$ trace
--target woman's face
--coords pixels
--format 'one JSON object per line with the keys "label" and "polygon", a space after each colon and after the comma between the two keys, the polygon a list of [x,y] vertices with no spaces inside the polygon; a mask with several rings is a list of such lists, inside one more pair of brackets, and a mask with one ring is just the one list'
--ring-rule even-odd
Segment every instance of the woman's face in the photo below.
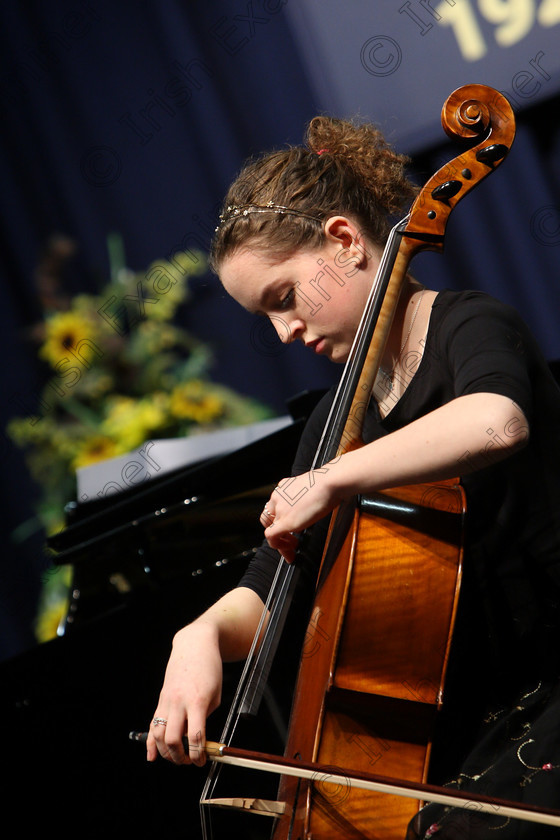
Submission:
{"label": "woman's face", "polygon": [[371,246],[366,247],[363,239],[347,220],[337,217],[326,222],[326,242],[319,248],[300,250],[283,259],[276,258],[259,249],[243,248],[224,260],[220,272],[220,278],[226,291],[249,312],[260,314],[269,318],[283,344],[299,339],[314,352],[326,356],[336,363],[346,362],[379,262],[379,252]]}

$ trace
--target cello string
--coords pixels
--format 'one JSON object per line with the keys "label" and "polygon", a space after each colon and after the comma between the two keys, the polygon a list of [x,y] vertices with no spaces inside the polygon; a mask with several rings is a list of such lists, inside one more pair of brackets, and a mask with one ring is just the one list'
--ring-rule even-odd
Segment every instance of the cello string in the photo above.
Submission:
{"label": "cello string", "polygon": [[[333,404],[334,407],[339,401],[339,391],[344,388],[349,376],[349,372],[356,363],[360,347],[364,345],[367,339],[364,327],[372,317],[372,312],[379,307],[380,299],[384,293],[387,280],[398,249],[396,245],[397,236],[401,233],[409,218],[408,215],[393,227],[390,233],[363,313],[351,349]],[[286,564],[284,558],[280,557],[273,582],[245,665],[228,719],[222,740],[227,741],[227,733],[239,698],[244,690],[250,669],[253,667],[253,662],[261,631],[268,612],[271,616],[260,648],[269,643],[265,641],[269,634],[269,627],[273,632],[283,609],[283,597],[287,594],[295,566],[294,564]],[[323,447],[326,431],[330,426],[333,413],[332,406],[313,461],[313,468],[317,467]],[[270,607],[274,603],[274,610]]]}
{"label": "cello string", "polygon": [[[285,559],[281,556],[277,566],[275,574],[249,653],[245,662],[235,695],[225,722],[222,734],[222,742],[229,743],[233,737],[240,717],[238,709],[240,704],[240,698],[244,693],[251,674],[255,666],[255,654],[262,629],[269,614],[274,615],[278,612],[278,604],[292,577],[294,568],[293,564],[286,563]],[[204,805],[204,801],[212,797],[222,768],[217,763],[213,763],[202,791],[199,803],[203,840],[207,840],[211,833],[211,827],[207,823],[207,810]]]}
{"label": "cello string", "polygon": [[[361,368],[363,353],[369,348],[371,331],[374,329],[398,249],[398,241],[410,217],[410,213],[391,229],[361,318],[312,463],[312,470],[332,459],[339,444],[336,433],[341,434],[343,412],[349,410],[348,396],[352,391],[351,385]],[[296,564],[287,564],[281,556],[273,581],[222,733],[221,742],[229,744],[235,733],[240,716],[240,707],[248,705],[247,696],[250,687],[254,696],[262,694],[263,677],[268,675],[271,663],[286,616],[286,600],[292,585]],[[207,812],[203,802],[212,797],[218,780],[221,768],[218,763],[213,763],[200,797],[201,823],[204,840],[208,839]],[[257,655],[256,650],[268,614],[269,620]],[[254,686],[258,675],[259,684]],[[264,667],[259,666],[264,660]]]}
{"label": "cello string", "polygon": [[398,242],[411,215],[408,214],[394,226],[390,232],[358,327],[350,351],[347,361],[333,400],[314,459],[312,469],[317,469],[337,454],[333,449],[338,446],[339,440],[328,440],[328,435],[333,435],[333,430],[338,430],[342,435],[342,413],[349,410],[348,401],[355,378],[361,367],[363,353],[369,348],[371,332],[374,327],[387,285],[390,279],[393,265],[398,251]]}
{"label": "cello string", "polygon": [[271,611],[267,631],[259,648],[251,674],[246,683],[240,703],[239,714],[243,716],[254,716],[257,712],[265,687],[280,638],[282,634],[293,593],[299,574],[299,567],[294,564],[288,564],[284,562],[283,579]]}

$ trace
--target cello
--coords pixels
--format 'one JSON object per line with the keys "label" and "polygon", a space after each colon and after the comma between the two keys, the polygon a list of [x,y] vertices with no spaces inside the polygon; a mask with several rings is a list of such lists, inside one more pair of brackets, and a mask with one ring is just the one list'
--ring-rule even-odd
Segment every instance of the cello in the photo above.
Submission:
{"label": "cello", "polygon": [[[351,499],[332,513],[301,658],[284,755],[295,762],[339,768],[345,777],[375,771],[386,777],[426,783],[434,719],[443,701],[443,687],[460,585],[465,499],[458,479],[438,484],[395,488],[366,499]],[[361,446],[364,418],[410,260],[422,250],[442,251],[448,216],[459,201],[496,169],[509,152],[515,133],[514,113],[504,96],[483,85],[467,85],[453,92],[442,106],[442,125],[447,135],[469,141],[470,148],[439,170],[423,187],[407,216],[392,229],[312,467],[318,469],[344,452]],[[282,774],[275,806],[268,809],[274,817],[272,840],[329,840],[342,837],[397,839],[405,836],[406,828],[423,801],[366,791],[352,784],[331,786]],[[281,560],[267,606],[270,617],[265,636],[250,658],[221,742],[230,740],[236,714],[246,714],[260,688],[282,627],[298,567]],[[204,790],[201,802],[211,804],[211,781]]]}

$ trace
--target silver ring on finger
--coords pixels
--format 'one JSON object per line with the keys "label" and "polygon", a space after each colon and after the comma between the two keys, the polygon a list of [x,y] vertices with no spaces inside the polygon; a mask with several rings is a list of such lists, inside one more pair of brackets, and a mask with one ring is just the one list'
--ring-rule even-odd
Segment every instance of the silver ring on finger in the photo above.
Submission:
{"label": "silver ring on finger", "polygon": [[159,725],[163,726],[167,725],[167,720],[163,718],[159,717],[154,717],[152,722],[155,728]]}

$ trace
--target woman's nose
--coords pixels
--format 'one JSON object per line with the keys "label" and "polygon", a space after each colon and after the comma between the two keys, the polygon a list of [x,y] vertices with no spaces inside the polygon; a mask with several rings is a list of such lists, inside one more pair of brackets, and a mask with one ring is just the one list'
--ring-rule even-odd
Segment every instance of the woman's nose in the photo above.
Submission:
{"label": "woman's nose", "polygon": [[278,316],[270,316],[270,319],[282,343],[286,344],[290,343],[302,335],[305,328],[304,322],[299,319],[294,319],[288,320]]}

